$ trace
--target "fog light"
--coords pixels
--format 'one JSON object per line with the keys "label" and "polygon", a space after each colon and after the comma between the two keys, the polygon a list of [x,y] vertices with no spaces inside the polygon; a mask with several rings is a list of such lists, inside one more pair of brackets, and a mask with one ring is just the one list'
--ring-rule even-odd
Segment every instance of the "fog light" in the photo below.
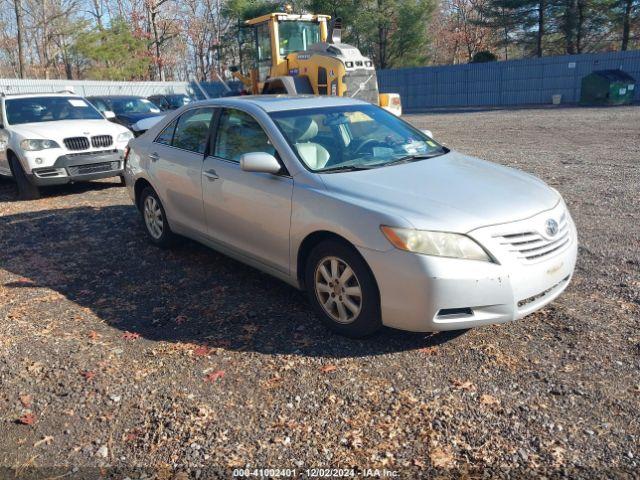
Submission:
{"label": "fog light", "polygon": [[43,159],[38,157],[38,158],[35,159],[35,161],[37,164],[41,164],[43,163]]}

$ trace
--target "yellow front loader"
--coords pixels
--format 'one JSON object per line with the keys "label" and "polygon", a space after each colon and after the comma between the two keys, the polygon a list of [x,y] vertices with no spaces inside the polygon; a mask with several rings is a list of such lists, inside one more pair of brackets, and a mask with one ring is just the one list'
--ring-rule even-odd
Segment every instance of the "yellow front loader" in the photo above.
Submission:
{"label": "yellow front loader", "polygon": [[250,38],[253,61],[247,75],[236,70],[233,75],[242,81],[246,89],[253,94],[310,94],[344,96],[358,98],[380,106],[397,115],[402,113],[400,95],[395,93],[379,93],[376,72],[372,61],[361,54],[358,48],[341,42],[341,23],[339,18],[329,25],[330,17],[326,15],[271,13],[245,22]]}

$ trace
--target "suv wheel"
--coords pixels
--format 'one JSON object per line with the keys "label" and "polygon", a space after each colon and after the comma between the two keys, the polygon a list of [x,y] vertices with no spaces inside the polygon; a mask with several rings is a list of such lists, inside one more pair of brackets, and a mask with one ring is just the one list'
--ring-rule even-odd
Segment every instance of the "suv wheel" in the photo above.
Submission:
{"label": "suv wheel", "polygon": [[12,175],[17,185],[18,193],[18,197],[23,200],[31,200],[40,198],[40,191],[38,187],[30,182],[19,160],[14,154],[10,153],[8,159]]}
{"label": "suv wheel", "polygon": [[167,220],[164,208],[156,192],[152,188],[148,187],[143,190],[140,199],[140,208],[146,231],[152,243],[164,248],[170,247],[174,244],[176,236],[172,231]]}
{"label": "suv wheel", "polygon": [[310,301],[325,324],[334,331],[340,334],[355,338],[371,335],[382,326],[381,320],[378,289],[374,278],[362,257],[351,247],[333,240],[320,243],[313,249],[308,259],[305,272],[305,283]]}

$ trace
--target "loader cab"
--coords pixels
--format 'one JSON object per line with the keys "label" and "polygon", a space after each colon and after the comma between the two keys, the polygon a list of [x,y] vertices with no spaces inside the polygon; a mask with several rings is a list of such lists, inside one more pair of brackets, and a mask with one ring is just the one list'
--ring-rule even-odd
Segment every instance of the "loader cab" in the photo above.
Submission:
{"label": "loader cab", "polygon": [[252,41],[253,47],[245,46],[245,51],[253,51],[251,56],[255,61],[254,67],[258,83],[262,83],[269,77],[273,77],[291,74],[287,64],[287,55],[308,50],[310,46],[327,40],[327,20],[331,17],[324,15],[302,15],[282,13],[272,13],[247,21],[243,29],[241,43]]}

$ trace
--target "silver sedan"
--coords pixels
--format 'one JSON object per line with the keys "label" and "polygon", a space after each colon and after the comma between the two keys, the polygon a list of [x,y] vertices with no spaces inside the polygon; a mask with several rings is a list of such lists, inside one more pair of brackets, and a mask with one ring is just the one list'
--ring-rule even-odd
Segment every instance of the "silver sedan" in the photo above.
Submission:
{"label": "silver sedan", "polygon": [[163,248],[171,245],[179,235],[189,237],[307,291],[309,299],[321,319],[336,332],[355,337],[371,334],[383,325],[411,331],[434,331],[460,329],[519,319],[552,301],[568,286],[575,267],[577,248],[576,227],[559,192],[527,173],[453,152],[411,125],[381,109],[360,101],[339,97],[258,96],[210,100],[191,104],[171,113],[142,136],[130,141],[124,174],[131,197],[141,213],[150,241]]}

